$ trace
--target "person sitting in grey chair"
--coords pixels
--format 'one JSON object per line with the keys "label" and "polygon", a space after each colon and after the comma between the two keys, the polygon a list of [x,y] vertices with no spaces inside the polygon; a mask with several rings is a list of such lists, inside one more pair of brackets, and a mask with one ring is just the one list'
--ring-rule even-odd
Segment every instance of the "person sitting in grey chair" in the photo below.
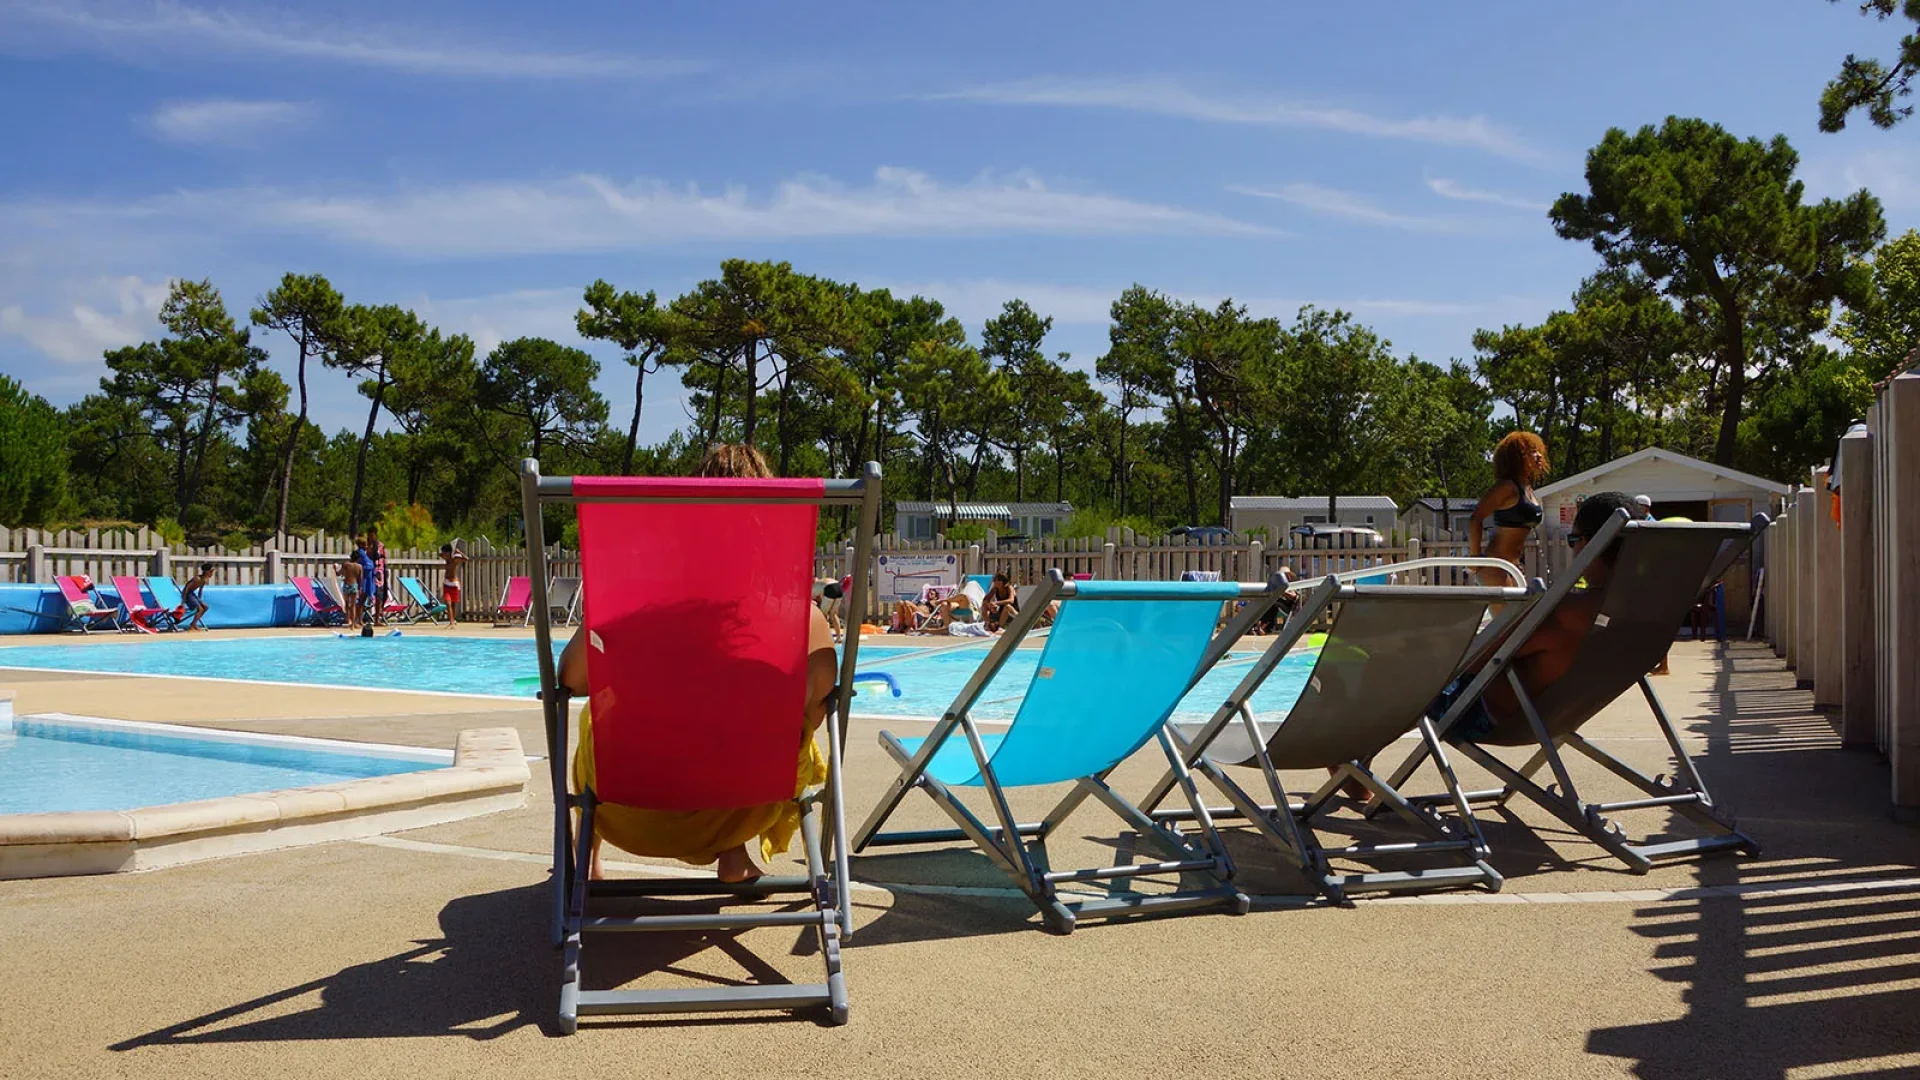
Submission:
{"label": "person sitting in grey chair", "polygon": [[[1585,588],[1569,594],[1514,653],[1512,668],[1529,696],[1536,698],[1568,671],[1579,648],[1599,614],[1612,573],[1615,551],[1610,548],[1589,562],[1584,573]],[[1448,732],[1449,737],[1479,738],[1508,722],[1525,723],[1517,697],[1508,681],[1496,678],[1485,689],[1480,699],[1467,708]],[[1581,503],[1567,538],[1576,556],[1617,511],[1626,510],[1631,517],[1637,508],[1633,497],[1612,490],[1591,495]],[[1438,719],[1479,672],[1471,671],[1461,674],[1430,707],[1429,715]]]}

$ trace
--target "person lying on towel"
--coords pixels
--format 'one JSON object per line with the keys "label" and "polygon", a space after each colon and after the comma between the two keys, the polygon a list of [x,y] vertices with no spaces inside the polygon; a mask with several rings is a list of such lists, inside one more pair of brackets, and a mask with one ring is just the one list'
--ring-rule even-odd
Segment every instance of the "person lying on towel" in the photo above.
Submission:
{"label": "person lying on towel", "polygon": [[[1608,549],[1590,563],[1584,574],[1586,589],[1574,591],[1559,603],[1550,617],[1514,653],[1513,670],[1530,697],[1537,698],[1567,672],[1578,649],[1599,615],[1613,568],[1616,549]],[[1477,702],[1468,707],[1449,732],[1448,738],[1480,739],[1498,728],[1527,724],[1516,695],[1506,679],[1494,679]],[[1589,496],[1581,503],[1567,538],[1576,556],[1582,553],[1588,540],[1619,510],[1626,509],[1631,516],[1636,509],[1632,496],[1612,490]],[[1429,715],[1438,720],[1479,673],[1465,672],[1432,703]]]}

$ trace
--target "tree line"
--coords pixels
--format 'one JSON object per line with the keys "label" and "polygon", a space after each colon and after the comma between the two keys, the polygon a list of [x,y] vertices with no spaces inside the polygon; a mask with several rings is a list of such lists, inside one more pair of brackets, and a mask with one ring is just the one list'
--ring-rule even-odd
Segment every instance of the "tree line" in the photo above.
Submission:
{"label": "tree line", "polygon": [[[1662,125],[1609,132],[1587,157],[1587,192],[1562,195],[1549,214],[1559,235],[1592,246],[1600,262],[1566,305],[1539,323],[1480,330],[1472,357],[1433,363],[1402,353],[1347,312],[1306,306],[1288,320],[1258,315],[1231,300],[1202,305],[1135,284],[1112,301],[1106,351],[1084,364],[1047,346],[1053,320],[1014,297],[974,336],[937,301],[806,274],[783,262],[725,260],[716,275],[671,300],[597,280],[583,290],[577,332],[615,347],[633,380],[633,411],[616,418],[595,386],[600,364],[586,351],[538,337],[503,342],[481,357],[467,336],[442,332],[403,307],[351,303],[321,275],[288,274],[239,319],[210,281],[174,281],[154,340],[108,352],[100,390],[62,411],[0,379],[0,521],[16,525],[92,519],[139,521],[200,537],[381,525],[390,542],[431,544],[439,533],[504,536],[515,524],[518,460],[533,455],[548,472],[677,473],[714,440],[754,443],[786,475],[845,475],[879,459],[893,500],[1072,500],[1079,531],[1225,523],[1235,493],[1471,498],[1489,483],[1488,450],[1514,426],[1542,433],[1563,476],[1652,444],[1783,479],[1819,458],[1920,340],[1920,234],[1889,241],[1873,195],[1807,202],[1787,140],[1741,139],[1706,121],[1671,118]],[[352,379],[366,404],[366,422],[328,434],[309,420],[310,379]],[[644,446],[638,437],[652,379],[674,378],[685,391],[684,423],[664,441]],[[265,363],[269,336],[289,345],[293,383]]]}

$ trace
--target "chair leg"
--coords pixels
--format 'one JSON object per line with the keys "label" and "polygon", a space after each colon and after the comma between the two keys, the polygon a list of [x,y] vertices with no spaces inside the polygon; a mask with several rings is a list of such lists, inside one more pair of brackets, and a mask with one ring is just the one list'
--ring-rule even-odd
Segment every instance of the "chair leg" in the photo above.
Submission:
{"label": "chair leg", "polygon": [[851,883],[836,880],[827,870],[828,862],[823,850],[818,800],[807,800],[802,809],[801,832],[815,907],[821,916],[816,931],[825,970],[828,993],[828,1019],[835,1025],[845,1024],[849,1017],[849,1005],[841,958],[841,907],[849,902],[846,892]]}
{"label": "chair leg", "polygon": [[559,1027],[562,1034],[573,1034],[577,1028],[583,957],[583,924],[587,894],[587,875],[584,869],[590,858],[594,821],[595,801],[589,791],[581,796],[581,823],[573,863],[580,869],[574,874],[564,921],[564,936],[562,963],[562,978],[559,1012]]}

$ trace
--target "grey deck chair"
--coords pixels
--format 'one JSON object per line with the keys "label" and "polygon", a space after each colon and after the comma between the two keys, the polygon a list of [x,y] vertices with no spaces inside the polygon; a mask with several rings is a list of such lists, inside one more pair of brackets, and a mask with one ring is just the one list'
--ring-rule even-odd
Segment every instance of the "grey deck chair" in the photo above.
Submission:
{"label": "grey deck chair", "polygon": [[[859,650],[857,634],[841,649],[835,693],[823,723],[827,765],[826,782],[795,794],[795,721],[764,708],[768,687],[791,691],[797,712],[807,672],[782,664],[797,609],[781,608],[779,621],[763,617],[790,571],[796,599],[810,574],[817,518],[796,522],[793,511],[829,506],[858,507],[854,562],[866,566],[879,517],[881,472],[874,462],[855,480],[696,480],[650,477],[542,477],[536,460],[526,459],[520,470],[542,701],[554,806],[551,933],[562,952],[558,1028],[571,1035],[581,1015],[823,1009],[830,1023],[846,1023],[849,1009],[840,949],[853,932],[843,793],[844,736]],[[590,881],[587,873],[596,812],[607,804],[671,811],[731,810],[790,798],[796,803],[806,874],[764,876],[745,883],[658,877]],[[586,989],[583,978],[587,944],[606,931],[712,935],[768,927],[794,927],[812,936],[826,976],[818,983],[757,982],[654,989]],[[585,579],[597,587],[596,604],[582,606],[595,708],[595,777],[585,790],[571,794],[570,716],[553,643],[542,506],[555,503],[581,506]],[[693,643],[677,661],[643,650],[630,662],[592,664],[621,641],[654,647],[677,638]],[[650,535],[676,538],[665,560],[593,539],[601,527],[639,545]],[[784,895],[782,910],[728,908]],[[734,564],[710,576],[688,572],[703,560]],[[866,575],[856,575],[851,600],[865,602]],[[699,685],[710,688],[697,706],[686,694]],[[570,815],[581,814],[577,838]]]}
{"label": "grey deck chair", "polygon": [[[1488,851],[1426,711],[1462,668],[1484,658],[1545,587],[1536,581],[1532,588],[1354,585],[1330,579],[1301,597],[1279,635],[1205,724],[1174,724],[1190,768],[1211,782],[1232,805],[1208,810],[1215,819],[1243,818],[1330,900],[1343,904],[1349,892],[1419,890],[1476,884],[1497,892],[1503,880],[1486,861]],[[1427,837],[1423,840],[1327,847],[1314,826],[1334,809],[1334,795],[1351,779]],[[1439,765],[1456,816],[1449,821],[1429,807],[1416,806],[1371,770],[1368,761],[1410,732],[1416,732]],[[1263,722],[1253,714],[1248,702],[1314,622],[1337,604],[1333,622],[1300,695],[1283,714]],[[1443,855],[1453,866],[1336,874],[1329,860],[1340,858],[1365,862]],[[1333,769],[1331,777],[1299,803],[1288,798],[1278,771]],[[1265,782],[1265,801],[1251,794],[1227,773],[1232,766],[1258,770]],[[1141,801],[1152,813],[1172,787],[1169,773]],[[1186,810],[1154,812],[1158,820],[1184,820]],[[1505,605],[1483,631],[1482,622],[1493,604]]]}
{"label": "grey deck chair", "polygon": [[[1052,569],[1029,607],[1021,610],[926,738],[905,740],[882,730],[881,743],[902,770],[854,837],[854,848],[971,841],[1028,895],[1053,933],[1070,934],[1079,919],[1217,908],[1244,914],[1251,901],[1231,883],[1233,866],[1166,731],[1166,719],[1184,696],[1281,594],[1281,578],[1263,586],[1228,583],[1070,582]],[[1167,860],[1081,869],[1053,869],[1045,844],[1090,796],[1171,857]],[[1159,742],[1196,817],[1198,837],[1181,836],[1155,822],[1107,784],[1112,770],[1151,740]],[[982,734],[970,713],[982,694],[1055,598],[1063,602],[1015,717],[1005,734]],[[1058,891],[1059,884],[1191,876],[1202,880],[1195,886],[1152,895],[1133,893],[1078,899]],[[925,791],[958,828],[880,832],[903,798],[915,787]],[[1003,790],[1065,783],[1074,787],[1039,823],[1017,823]],[[957,794],[968,787],[983,788],[998,826],[987,825]],[[1214,633],[1215,614],[1223,600],[1246,599],[1242,613],[1225,630]]]}
{"label": "grey deck chair", "polygon": [[[550,581],[546,601],[547,606],[555,625],[566,626],[572,625],[576,619],[582,581],[579,577],[554,576]],[[530,626],[534,617],[534,610],[530,603],[525,620]]]}
{"label": "grey deck chair", "polygon": [[[1733,849],[1757,855],[1759,848],[1713,800],[1647,676],[1667,652],[1695,602],[1755,541],[1770,523],[1764,514],[1745,524],[1630,521],[1623,510],[1603,526],[1435,724],[1440,736],[1501,781],[1500,788],[1466,793],[1470,803],[1504,803],[1514,795],[1524,795],[1622,861],[1634,873],[1646,873],[1656,861]],[[1527,694],[1513,666],[1515,651],[1573,595],[1576,582],[1617,540],[1612,575],[1592,625],[1563,676],[1538,695]],[[1648,777],[1581,736],[1579,728],[1637,684],[1676,763],[1676,778]],[[1708,836],[1660,843],[1630,843],[1610,815],[1624,810],[1667,808],[1706,830]],[[1560,752],[1568,746],[1641,791],[1645,797],[1613,802],[1587,802],[1581,796]],[[1497,677],[1506,680],[1516,695],[1521,716],[1504,718],[1491,732],[1471,739],[1454,736],[1452,728]],[[1392,772],[1389,783],[1400,789],[1430,753],[1423,744]],[[1536,752],[1518,769],[1495,756],[1487,747],[1530,747]],[[1544,788],[1532,779],[1544,765],[1555,783]],[[1436,794],[1415,802],[1447,798]]]}

